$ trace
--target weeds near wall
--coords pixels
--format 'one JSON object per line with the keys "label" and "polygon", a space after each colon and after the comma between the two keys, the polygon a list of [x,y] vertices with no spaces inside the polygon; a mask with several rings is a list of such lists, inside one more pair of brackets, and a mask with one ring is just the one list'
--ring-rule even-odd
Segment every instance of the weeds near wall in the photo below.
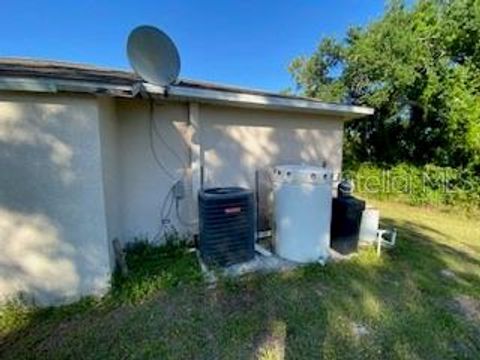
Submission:
{"label": "weeds near wall", "polygon": [[154,245],[145,240],[138,239],[126,247],[126,259],[129,271],[129,276],[125,278],[117,273],[113,276],[112,291],[112,300],[116,302],[122,302],[133,303],[144,300],[154,293],[159,290],[166,290],[184,283],[192,283],[199,282],[201,278],[195,254],[187,248],[188,238],[175,235],[171,233],[165,237],[165,245]]}
{"label": "weeds near wall", "polygon": [[0,310],[0,340],[3,335],[21,331],[29,326],[33,322],[40,321],[45,324],[52,323],[80,316],[86,313],[97,313],[102,314],[120,306],[140,303],[149,299],[156,294],[170,291],[181,285],[195,285],[202,280],[195,253],[190,252],[187,246],[189,238],[178,236],[173,233],[169,233],[164,245],[155,245],[144,239],[138,239],[127,246],[126,251],[126,260],[130,274],[125,278],[119,273],[113,274],[111,291],[103,298],[86,297],[73,304],[58,307],[38,308],[20,297],[12,300],[2,306]]}

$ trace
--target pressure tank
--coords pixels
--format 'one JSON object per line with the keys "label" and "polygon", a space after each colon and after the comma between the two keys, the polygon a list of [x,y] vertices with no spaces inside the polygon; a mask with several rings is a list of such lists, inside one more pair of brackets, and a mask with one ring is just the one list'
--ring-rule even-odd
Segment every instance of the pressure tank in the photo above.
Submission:
{"label": "pressure tank", "polygon": [[350,192],[341,191],[339,187],[338,196],[333,199],[332,210],[331,235],[331,248],[335,250],[341,254],[346,255],[356,252],[358,248],[360,225],[362,214],[365,208],[365,201],[353,197]]}
{"label": "pressure tank", "polygon": [[274,217],[275,221],[275,253],[285,259],[302,263],[313,262],[327,259],[329,255],[330,239],[330,229],[332,202],[332,171],[326,168],[301,165],[284,165],[273,168]]}

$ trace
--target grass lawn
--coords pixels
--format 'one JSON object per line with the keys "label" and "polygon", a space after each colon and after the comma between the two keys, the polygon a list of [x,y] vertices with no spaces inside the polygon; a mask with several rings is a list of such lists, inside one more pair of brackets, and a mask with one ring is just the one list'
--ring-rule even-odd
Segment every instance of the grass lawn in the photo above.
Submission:
{"label": "grass lawn", "polygon": [[206,359],[281,358],[328,358],[429,359],[462,358],[480,359],[480,221],[457,214],[411,207],[399,204],[379,202],[384,225],[395,226],[399,230],[398,246],[378,259],[373,250],[364,250],[353,260],[323,267],[316,265],[283,274],[250,276],[236,281],[223,280],[211,290],[202,282],[194,255],[180,249],[161,250],[139,249],[127,258],[133,273],[127,281],[116,281],[112,293],[101,301],[88,300],[66,307],[34,311],[8,310],[3,312],[0,319],[0,357],[13,359],[30,358],[120,359],[139,358],[202,358]]}

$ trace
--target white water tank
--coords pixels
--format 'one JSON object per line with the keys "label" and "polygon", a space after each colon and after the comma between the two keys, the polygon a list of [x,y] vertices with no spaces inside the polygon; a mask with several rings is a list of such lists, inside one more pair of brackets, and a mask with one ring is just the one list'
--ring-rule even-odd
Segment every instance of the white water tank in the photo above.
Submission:
{"label": "white water tank", "polygon": [[273,174],[275,234],[275,251],[280,257],[290,260],[304,263],[327,259],[329,255],[330,241],[330,231],[332,200],[332,180],[333,176],[331,170],[325,168],[301,165],[283,165],[274,167]]}
{"label": "white water tank", "polygon": [[371,244],[375,243],[377,239],[377,233],[379,229],[379,221],[380,217],[379,210],[375,208],[367,207],[363,212],[361,221],[359,237],[359,241]]}

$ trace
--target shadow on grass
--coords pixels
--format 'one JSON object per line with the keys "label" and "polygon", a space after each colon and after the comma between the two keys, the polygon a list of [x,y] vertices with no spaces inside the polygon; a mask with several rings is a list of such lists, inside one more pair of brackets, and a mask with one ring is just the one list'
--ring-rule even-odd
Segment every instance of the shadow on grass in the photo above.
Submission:
{"label": "shadow on grass", "polygon": [[322,267],[315,265],[284,273],[248,276],[236,281],[224,279],[212,290],[202,283],[194,255],[178,249],[160,251],[146,247],[130,253],[128,261],[132,271],[131,278],[124,280],[116,279],[113,293],[102,301],[82,303],[63,308],[39,311],[26,319],[23,326],[5,336],[0,346],[0,356],[7,358],[48,357],[61,358],[73,357],[90,358],[232,358],[380,358],[480,358],[480,348],[477,341],[479,325],[469,321],[451,306],[453,299],[460,294],[480,295],[480,279],[477,273],[456,273],[456,279],[442,277],[441,271],[453,263],[466,263],[478,270],[480,266],[478,258],[427,236],[426,232],[441,236],[445,235],[414,223],[385,219],[384,224],[397,227],[399,233],[398,246],[377,259],[372,249],[362,250],[359,256],[353,260]]}

